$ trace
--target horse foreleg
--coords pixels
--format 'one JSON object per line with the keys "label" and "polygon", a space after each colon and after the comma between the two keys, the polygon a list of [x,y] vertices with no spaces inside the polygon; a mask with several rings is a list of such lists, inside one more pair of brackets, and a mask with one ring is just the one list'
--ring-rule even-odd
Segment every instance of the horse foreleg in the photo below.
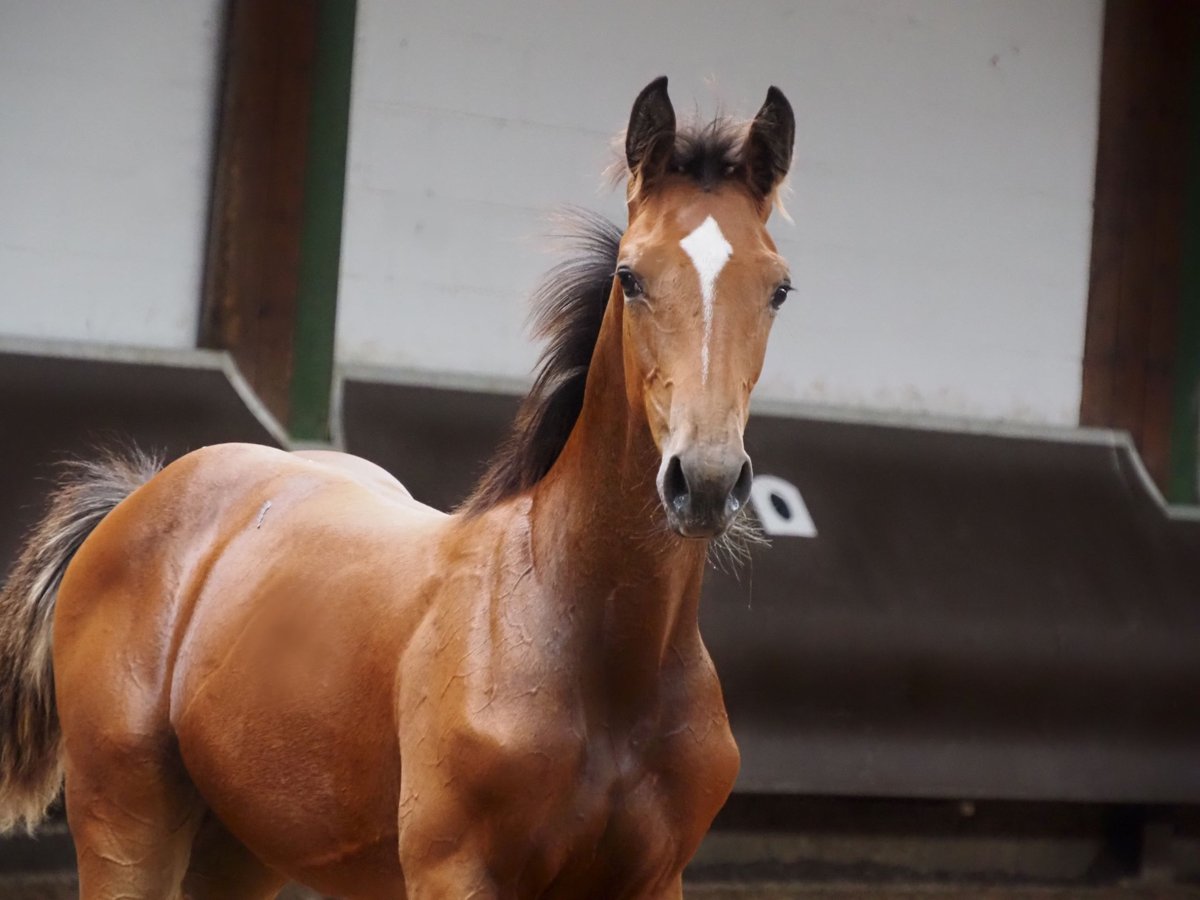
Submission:
{"label": "horse foreleg", "polygon": [[463,855],[443,859],[432,865],[412,866],[405,869],[407,900],[440,900],[451,897],[466,900],[497,900],[501,895],[491,876],[478,859]]}
{"label": "horse foreleg", "polygon": [[459,836],[452,839],[437,839],[427,834],[417,838],[411,830],[406,833],[402,828],[400,844],[400,857],[404,875],[406,900],[441,900],[447,898],[470,900],[498,900],[501,893],[480,849],[468,833],[450,826],[446,830]]}
{"label": "horse foreleg", "polygon": [[658,895],[657,900],[683,900],[684,895],[682,877],[680,874],[661,894]]}

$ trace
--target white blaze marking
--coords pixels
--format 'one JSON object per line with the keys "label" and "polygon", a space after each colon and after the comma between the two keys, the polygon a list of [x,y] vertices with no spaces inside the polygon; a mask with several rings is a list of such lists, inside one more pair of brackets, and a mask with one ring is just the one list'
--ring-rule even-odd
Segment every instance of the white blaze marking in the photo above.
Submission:
{"label": "white blaze marking", "polygon": [[703,307],[704,335],[701,353],[702,369],[702,384],[706,384],[709,370],[709,346],[711,342],[715,285],[718,276],[732,254],[732,247],[725,238],[718,224],[712,216],[708,216],[698,227],[679,243],[690,259],[699,276]]}

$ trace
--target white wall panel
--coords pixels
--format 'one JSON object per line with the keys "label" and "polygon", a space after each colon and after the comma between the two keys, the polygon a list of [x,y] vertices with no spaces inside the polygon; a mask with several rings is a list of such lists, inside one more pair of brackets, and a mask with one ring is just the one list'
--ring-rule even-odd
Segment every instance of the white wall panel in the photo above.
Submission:
{"label": "white wall panel", "polygon": [[760,393],[775,399],[1072,425],[1077,419],[1089,255],[1102,11],[1101,0],[757,0],[751,4],[699,0],[602,4],[578,2],[438,3],[360,0],[338,342],[340,361],[487,376],[524,376],[537,353],[524,335],[525,297],[551,258],[542,252],[548,212],[568,201],[622,214],[621,198],[601,186],[609,136],[624,123],[633,96],[654,75],[669,73],[677,109],[712,111],[718,100],[733,112],[752,113],[772,82],[785,89],[797,112],[798,142],[790,208],[796,224],[775,220],[773,230],[793,268],[797,292],[778,321]]}
{"label": "white wall panel", "polygon": [[166,3],[153,0],[3,0],[0,11],[0,335],[165,347],[193,347],[196,335],[209,184],[221,0]]}

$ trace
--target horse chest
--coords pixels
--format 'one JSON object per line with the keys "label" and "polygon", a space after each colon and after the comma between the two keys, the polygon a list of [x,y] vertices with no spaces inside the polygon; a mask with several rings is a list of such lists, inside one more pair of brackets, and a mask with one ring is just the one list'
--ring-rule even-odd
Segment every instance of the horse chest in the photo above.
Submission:
{"label": "horse chest", "polygon": [[679,875],[728,794],[737,766],[737,752],[726,726],[695,730],[693,718],[674,720],[669,728],[645,722],[617,741],[601,733],[587,748],[584,765],[579,770],[564,805],[574,813],[577,829],[549,824],[548,831],[561,833],[562,847],[546,849],[560,858],[554,883],[560,888],[548,895],[568,897],[657,894],[652,886],[667,884]]}
{"label": "horse chest", "polygon": [[653,896],[653,887],[676,879],[726,798],[737,770],[737,753],[719,697],[700,690],[697,695],[619,729],[561,705],[495,701],[468,727],[458,727],[440,746],[441,759],[458,761],[442,780],[463,806],[461,820],[479,844],[488,847],[499,880],[538,885],[534,895],[552,897]]}

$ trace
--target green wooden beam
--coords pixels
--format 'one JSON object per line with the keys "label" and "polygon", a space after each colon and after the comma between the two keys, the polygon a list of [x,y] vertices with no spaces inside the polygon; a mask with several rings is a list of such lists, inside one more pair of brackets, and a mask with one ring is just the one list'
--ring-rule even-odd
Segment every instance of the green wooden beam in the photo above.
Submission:
{"label": "green wooden beam", "polygon": [[318,442],[330,439],[330,409],[334,364],[334,339],[339,278],[356,10],[356,0],[318,0],[312,99],[308,129],[299,278],[294,335],[294,364],[290,390],[289,432],[296,440]]}

